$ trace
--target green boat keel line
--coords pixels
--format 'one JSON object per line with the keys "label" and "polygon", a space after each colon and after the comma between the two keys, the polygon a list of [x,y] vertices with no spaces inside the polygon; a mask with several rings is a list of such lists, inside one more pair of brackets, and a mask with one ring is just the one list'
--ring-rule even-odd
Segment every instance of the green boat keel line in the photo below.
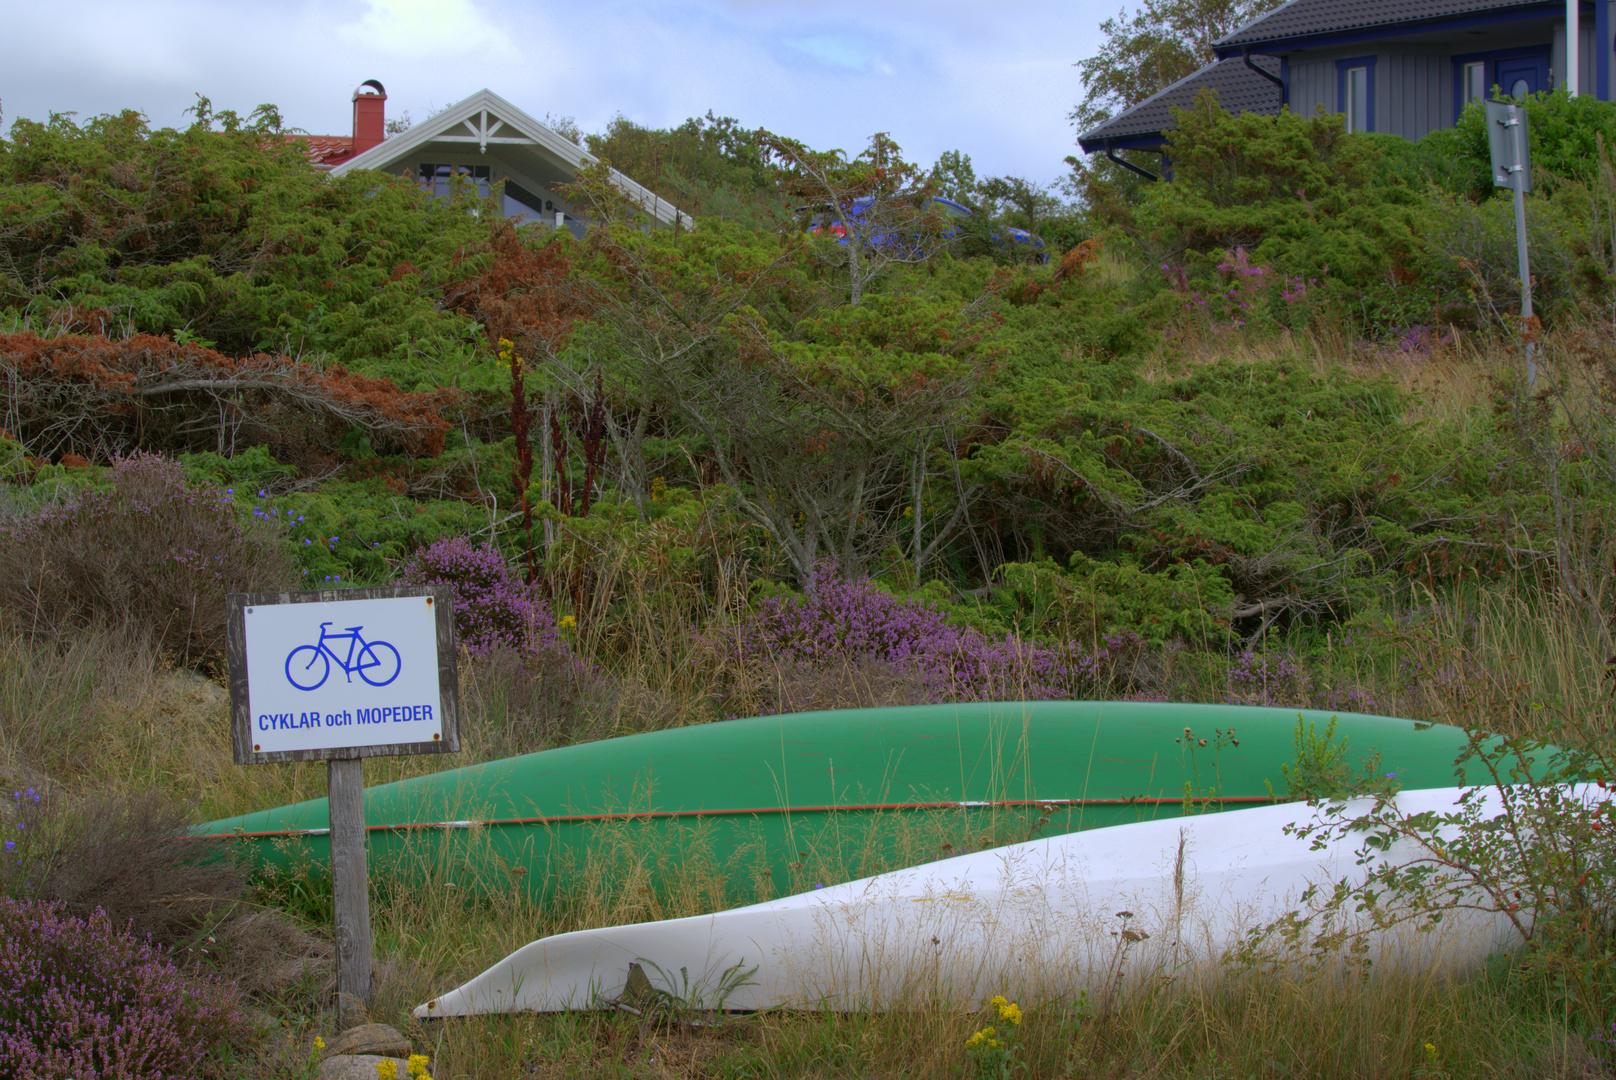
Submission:
{"label": "green boat keel line", "polygon": [[[726,881],[727,903],[754,901],[991,846],[1105,826],[1259,805],[1284,795],[1298,767],[1298,734],[1316,739],[1334,723],[1335,764],[1395,773],[1402,786],[1448,786],[1467,736],[1456,728],[1384,717],[1254,707],[1123,702],[1031,702],[926,706],[780,715],[712,723],[574,745],[371,787],[364,793],[371,870],[398,882],[425,882],[451,865],[460,888],[508,888],[514,872],[536,896],[564,891],[584,865],[648,866],[653,884],[699,864]],[[261,868],[283,872],[320,867],[329,857],[328,812],[323,798],[199,825],[196,833],[235,838]]]}

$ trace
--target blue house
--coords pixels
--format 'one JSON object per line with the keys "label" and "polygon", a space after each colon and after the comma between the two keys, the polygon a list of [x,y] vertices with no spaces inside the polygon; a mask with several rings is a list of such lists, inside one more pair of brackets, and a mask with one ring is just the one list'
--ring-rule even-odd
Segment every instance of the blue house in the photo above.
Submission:
{"label": "blue house", "polygon": [[1395,133],[1413,141],[1436,129],[1453,126],[1466,102],[1488,96],[1494,86],[1513,96],[1550,90],[1565,83],[1567,19],[1570,3],[1578,4],[1578,93],[1613,100],[1611,0],[1290,0],[1214,43],[1218,60],[1080,135],[1082,150],[1112,155],[1124,149],[1161,150],[1173,122],[1169,106],[1187,107],[1203,89],[1215,89],[1225,109],[1275,114],[1286,104],[1295,114],[1312,115],[1317,109],[1343,115],[1348,130]]}

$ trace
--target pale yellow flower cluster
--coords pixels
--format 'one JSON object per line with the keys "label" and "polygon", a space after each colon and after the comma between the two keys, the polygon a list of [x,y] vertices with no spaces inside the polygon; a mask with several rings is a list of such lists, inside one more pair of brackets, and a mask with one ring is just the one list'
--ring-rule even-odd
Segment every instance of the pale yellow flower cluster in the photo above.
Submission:
{"label": "pale yellow flower cluster", "polygon": [[1022,1013],[1017,1003],[1010,1002],[1003,995],[992,998],[990,1003],[997,1011],[1001,1021],[1014,1025],[1019,1025],[1022,1020]]}
{"label": "pale yellow flower cluster", "polygon": [[[427,1068],[429,1058],[425,1055],[411,1055],[406,1064],[406,1071],[410,1080],[432,1080]],[[379,1080],[399,1080],[397,1073],[397,1066],[392,1060],[384,1060],[376,1064]]]}
{"label": "pale yellow flower cluster", "polygon": [[976,1032],[966,1040],[966,1047],[971,1048],[983,1047],[989,1049],[1001,1048],[1004,1044],[992,1036],[996,1035],[996,1028],[989,1026],[983,1028]]}

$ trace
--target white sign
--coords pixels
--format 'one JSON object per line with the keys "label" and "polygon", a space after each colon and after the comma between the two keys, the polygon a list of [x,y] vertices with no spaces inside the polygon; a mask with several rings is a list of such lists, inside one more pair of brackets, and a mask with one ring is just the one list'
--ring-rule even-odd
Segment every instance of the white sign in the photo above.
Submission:
{"label": "white sign", "polygon": [[453,666],[441,662],[439,653],[448,605],[421,589],[414,595],[374,596],[384,590],[353,590],[373,595],[338,600],[326,599],[281,603],[262,595],[240,598],[239,671],[244,675],[239,698],[232,678],[239,746],[258,760],[288,760],[267,755],[331,756],[320,752],[383,747],[448,750],[455,719],[445,716],[457,695],[443,684],[445,670],[453,682]]}

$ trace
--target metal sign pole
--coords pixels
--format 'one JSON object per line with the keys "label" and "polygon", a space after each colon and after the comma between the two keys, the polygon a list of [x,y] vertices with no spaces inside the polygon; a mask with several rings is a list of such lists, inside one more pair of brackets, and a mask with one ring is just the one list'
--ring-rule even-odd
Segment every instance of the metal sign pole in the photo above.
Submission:
{"label": "metal sign pole", "polygon": [[362,758],[328,760],[328,799],[334,904],[334,932],[336,953],[338,1013],[343,1028],[368,1021],[371,994],[372,945],[368,901],[368,885],[363,788]]}
{"label": "metal sign pole", "polygon": [[[1533,318],[1533,306],[1526,226],[1524,192],[1518,183],[1513,192],[1518,254],[1518,271],[1522,285],[1522,317],[1527,333],[1531,333],[1530,325]],[[1536,374],[1536,341],[1530,338],[1525,343],[1525,354],[1528,390],[1535,390]]]}
{"label": "metal sign pole", "polygon": [[1531,190],[1531,175],[1527,118],[1524,106],[1504,101],[1485,102],[1488,125],[1490,155],[1495,187],[1510,188],[1513,193],[1524,335],[1528,335],[1525,351],[1528,390],[1535,389],[1537,371],[1535,337],[1531,323],[1533,316],[1532,293],[1525,214],[1525,193]]}

